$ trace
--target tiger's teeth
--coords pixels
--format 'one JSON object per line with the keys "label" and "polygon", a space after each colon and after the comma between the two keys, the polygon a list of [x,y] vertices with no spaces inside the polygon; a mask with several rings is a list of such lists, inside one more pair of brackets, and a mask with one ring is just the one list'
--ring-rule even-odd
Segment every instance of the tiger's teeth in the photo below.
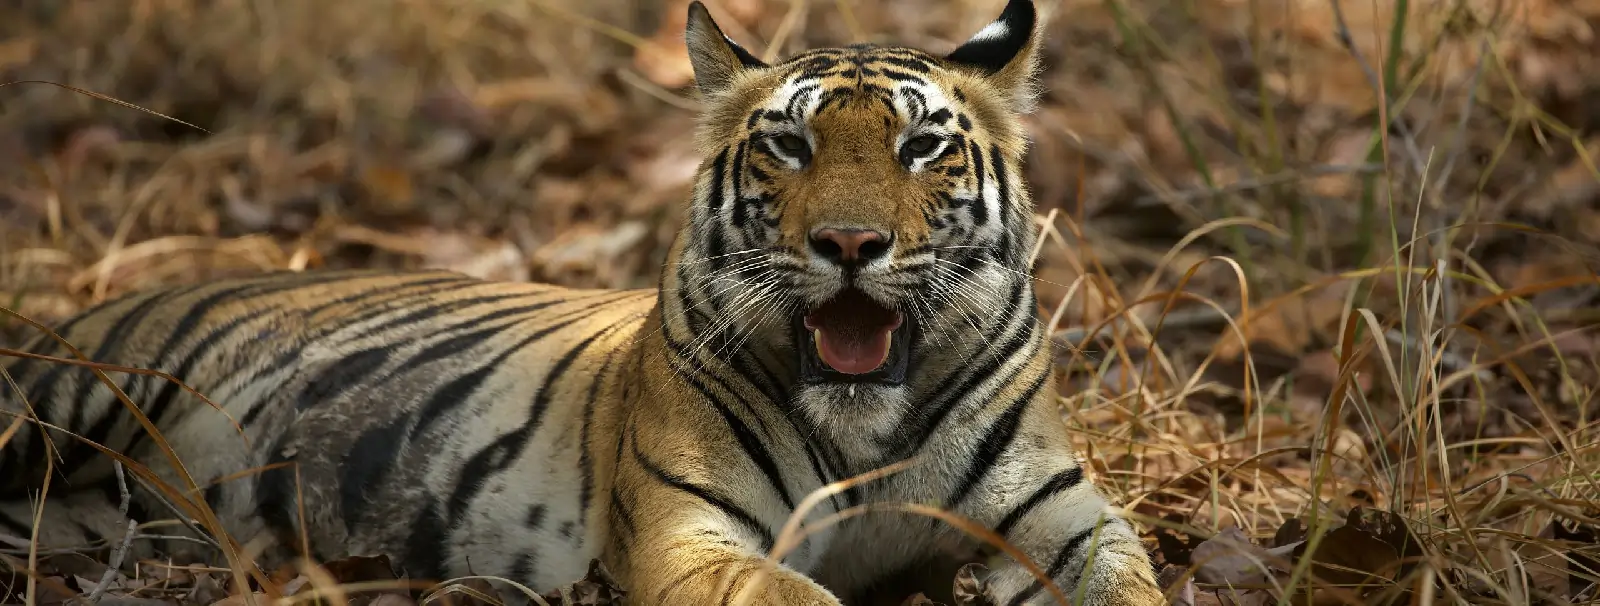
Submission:
{"label": "tiger's teeth", "polygon": [[813,329],[813,343],[818,359],[823,359],[824,357],[821,344],[822,338],[820,329]]}
{"label": "tiger's teeth", "polygon": [[877,367],[882,367],[888,360],[891,354],[894,345],[893,338],[894,328],[889,331],[887,346],[884,349],[882,356],[878,362]]}

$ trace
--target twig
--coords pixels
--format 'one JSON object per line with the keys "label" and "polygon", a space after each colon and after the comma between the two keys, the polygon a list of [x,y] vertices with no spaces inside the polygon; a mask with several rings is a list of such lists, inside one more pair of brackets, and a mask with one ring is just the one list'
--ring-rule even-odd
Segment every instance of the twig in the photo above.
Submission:
{"label": "twig", "polygon": [[[1383,97],[1378,100],[1386,108],[1389,104],[1388,95],[1395,94],[1385,88],[1377,73],[1355,44],[1353,36],[1345,19],[1339,0],[1329,0],[1335,20],[1335,34],[1341,45],[1349,52],[1363,72],[1375,92],[1381,92]],[[1394,111],[1387,111],[1388,123],[1385,127],[1394,126],[1398,131],[1408,157],[1417,173],[1423,174],[1425,163],[1412,134],[1403,118]],[[1400,49],[1389,49],[1393,52],[1400,52]]]}
{"label": "twig", "polygon": [[652,82],[627,67],[621,67],[616,72],[619,79],[652,97],[678,108],[693,112],[701,111],[702,107],[699,101],[680,96]]}
{"label": "twig", "polygon": [[86,600],[88,604],[97,604],[103,597],[110,584],[115,578],[136,533],[138,526],[137,522],[128,517],[131,495],[127,485],[124,469],[120,461],[113,461],[114,468],[119,490],[119,508],[120,518],[127,520],[127,527],[121,543],[113,550],[108,566]]}
{"label": "twig", "polygon": [[89,604],[97,604],[102,598],[117,574],[135,535],[137,524],[134,520],[129,519],[122,542],[114,549],[107,567],[99,581],[85,601]]}
{"label": "twig", "polygon": [[212,542],[208,540],[184,535],[166,535],[144,534],[139,534],[134,537],[135,540],[166,541],[169,542],[187,542],[201,545],[214,546]]}
{"label": "twig", "polygon": [[119,513],[121,517],[127,519],[131,500],[131,493],[127,485],[123,464],[119,461],[113,460],[114,470],[118,482],[119,494]]}
{"label": "twig", "polygon": [[1465,92],[1465,97],[1462,101],[1461,114],[1457,120],[1454,139],[1455,147],[1448,156],[1439,174],[1436,187],[1443,188],[1452,174],[1458,159],[1467,146],[1464,142],[1470,118],[1476,105],[1475,98],[1482,73],[1487,63],[1486,59],[1491,50],[1489,46],[1489,39],[1486,35],[1480,46],[1478,60],[1475,66]]}
{"label": "twig", "polygon": [[1473,485],[1461,489],[1456,492],[1457,495],[1464,495],[1495,482],[1499,482],[1512,477],[1519,478],[1527,481],[1540,491],[1553,499],[1561,499],[1561,496],[1540,483],[1541,482],[1528,474],[1519,472],[1506,472],[1481,481]]}
{"label": "twig", "polygon": [[196,534],[197,540],[220,551],[226,552],[220,544],[192,520],[179,508],[158,491],[146,483],[143,479],[136,475],[134,477],[135,481],[158,501],[173,513],[177,521]]}
{"label": "twig", "polygon": [[[1465,140],[1469,121],[1473,113],[1480,78],[1487,63],[1486,58],[1491,50],[1488,43],[1489,39],[1486,35],[1480,46],[1478,59],[1466,89],[1452,142],[1454,147],[1450,152],[1436,180],[1432,193],[1435,206],[1439,206],[1441,192],[1447,187],[1457,160],[1467,146]],[[1459,312],[1450,272],[1445,271],[1448,260],[1452,230],[1441,229],[1448,220],[1436,214],[1437,224],[1432,226],[1436,232],[1436,253],[1440,271],[1438,275],[1442,310],[1445,318],[1455,318]],[[1473,196],[1468,207],[1476,209],[1478,205],[1477,196]],[[1448,341],[1450,329],[1446,329],[1444,340]]]}
{"label": "twig", "polygon": [[[1439,349],[1439,357],[1438,362],[1441,367],[1452,372],[1464,370],[1472,367],[1475,363],[1461,355],[1449,352],[1448,343],[1444,343]],[[1413,349],[1420,348],[1420,341],[1396,329],[1390,328],[1385,331],[1385,338],[1394,345]],[[1493,373],[1484,367],[1473,372],[1475,376],[1482,380],[1489,380],[1493,379]]]}

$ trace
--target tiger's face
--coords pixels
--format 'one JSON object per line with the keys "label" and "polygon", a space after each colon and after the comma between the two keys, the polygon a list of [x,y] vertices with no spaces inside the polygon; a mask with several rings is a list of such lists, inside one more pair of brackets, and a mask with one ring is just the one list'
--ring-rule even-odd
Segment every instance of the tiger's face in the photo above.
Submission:
{"label": "tiger's face", "polygon": [[761,332],[786,334],[795,351],[801,390],[824,392],[894,389],[905,383],[921,349],[974,341],[977,326],[1016,306],[1014,289],[1003,286],[1028,273],[1028,254],[1033,240],[1032,207],[1018,175],[1026,141],[1018,115],[1030,108],[1037,17],[1029,0],[1013,0],[996,20],[950,54],[938,56],[910,48],[862,45],[809,51],[773,65],[763,63],[723,35],[702,6],[692,7],[686,39],[706,109],[697,137],[707,161],[701,166],[682,263],[696,265],[697,285],[731,331],[749,338]]}

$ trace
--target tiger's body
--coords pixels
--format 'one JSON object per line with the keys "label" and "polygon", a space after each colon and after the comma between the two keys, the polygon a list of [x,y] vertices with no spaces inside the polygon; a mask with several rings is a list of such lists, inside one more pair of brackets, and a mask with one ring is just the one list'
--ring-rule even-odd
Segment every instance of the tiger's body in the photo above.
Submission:
{"label": "tiger's body", "polygon": [[[653,291],[575,291],[530,284],[481,282],[455,273],[290,272],[133,296],[104,306],[58,331],[93,359],[167,369],[226,409],[221,415],[160,377],[110,375],[158,426],[192,477],[209,488],[205,498],[240,543],[266,532],[281,557],[297,552],[296,508],[305,503],[313,554],[390,553],[415,575],[438,577],[455,570],[497,571],[541,587],[582,577],[585,563],[538,555],[541,549],[598,557],[606,519],[592,519],[596,464],[612,465],[613,450],[578,448],[588,433],[614,435],[621,406],[594,404],[616,401],[626,355],[655,299]],[[148,436],[90,371],[37,361],[17,361],[7,369],[24,388],[41,421],[75,429],[84,437],[147,463],[170,486],[185,486]],[[80,499],[100,506],[57,508],[66,523],[45,524],[45,533],[83,529],[96,539],[119,539],[122,526],[112,460],[57,434],[66,477],[52,486],[51,498],[70,505]],[[13,440],[2,479],[13,480],[41,473],[45,442],[26,432]],[[32,515],[26,502],[6,504],[0,522],[6,533],[24,537]],[[149,501],[135,501],[131,517],[142,522],[167,513]],[[213,484],[217,478],[285,461],[298,465]],[[30,350],[65,355],[37,345]]]}
{"label": "tiger's body", "polygon": [[[941,521],[904,513],[872,512],[816,528],[763,581],[754,573],[803,499],[818,487],[906,459],[904,470],[822,500],[805,518],[814,521],[859,505],[908,502],[948,510],[993,529],[1044,570],[1059,589],[1095,604],[1160,604],[1149,560],[1132,529],[1086,480],[1057,409],[1048,339],[1038,316],[1029,273],[1033,210],[1019,175],[1025,144],[1017,114],[1027,109],[1037,31],[1031,2],[1013,0],[997,21],[945,58],[909,49],[862,46],[811,51],[769,67],[725,38],[698,2],[690,7],[688,44],[707,109],[698,138],[705,155],[685,227],[673,245],[658,290],[608,291],[487,282],[444,272],[325,271],[274,274],[132,295],[90,310],[57,329],[93,361],[160,369],[177,376],[223,407],[219,412],[161,378],[107,373],[160,431],[231,536],[278,561],[299,554],[303,535],[315,559],[362,553],[390,553],[416,578],[441,579],[468,574],[501,575],[542,591],[580,577],[593,557],[604,561],[638,604],[728,603],[738,591],[771,605],[862,603],[874,592],[925,569],[947,570],[982,556],[981,543]],[[112,460],[66,433],[28,426],[0,451],[0,536],[29,537],[46,457],[59,454],[39,534],[47,546],[119,538],[125,525]],[[143,426],[89,369],[19,358],[4,364],[19,390],[0,384],[0,406],[139,460],[172,486],[186,485]],[[994,559],[989,589],[1006,604],[1053,603],[1052,593],[1014,558]],[[161,517],[160,501],[136,486],[129,518]],[[62,357],[65,349],[41,339],[23,349]]]}

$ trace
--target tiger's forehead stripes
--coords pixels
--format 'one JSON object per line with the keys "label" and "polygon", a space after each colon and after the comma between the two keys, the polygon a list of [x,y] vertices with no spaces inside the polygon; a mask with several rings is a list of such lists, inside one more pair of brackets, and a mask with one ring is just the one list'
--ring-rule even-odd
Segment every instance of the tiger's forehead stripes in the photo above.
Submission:
{"label": "tiger's forehead stripes", "polygon": [[[811,144],[818,144],[810,127],[826,112],[844,107],[859,113],[875,108],[882,117],[874,117],[898,132],[885,143],[896,146],[922,133],[949,137],[955,134],[972,135],[980,129],[1009,151],[1017,149],[1015,128],[1006,122],[1005,109],[998,107],[993,93],[971,96],[986,85],[982,77],[920,50],[902,47],[881,47],[863,44],[846,47],[806,51],[777,64],[750,70],[727,88],[708,97],[708,115],[720,117],[703,121],[697,135],[698,147],[710,156],[748,136],[788,134],[805,137]],[[872,114],[854,113],[845,119],[858,120]]]}
{"label": "tiger's forehead stripes", "polygon": [[[808,51],[777,65],[782,83],[763,106],[750,115],[746,125],[753,130],[763,120],[777,124],[802,125],[807,119],[834,107],[840,107],[852,100],[871,100],[902,119],[907,126],[947,126],[957,115],[954,104],[938,81],[936,59],[923,52],[908,48],[855,45],[849,47]],[[958,123],[963,131],[971,130],[972,120],[962,112]]]}

